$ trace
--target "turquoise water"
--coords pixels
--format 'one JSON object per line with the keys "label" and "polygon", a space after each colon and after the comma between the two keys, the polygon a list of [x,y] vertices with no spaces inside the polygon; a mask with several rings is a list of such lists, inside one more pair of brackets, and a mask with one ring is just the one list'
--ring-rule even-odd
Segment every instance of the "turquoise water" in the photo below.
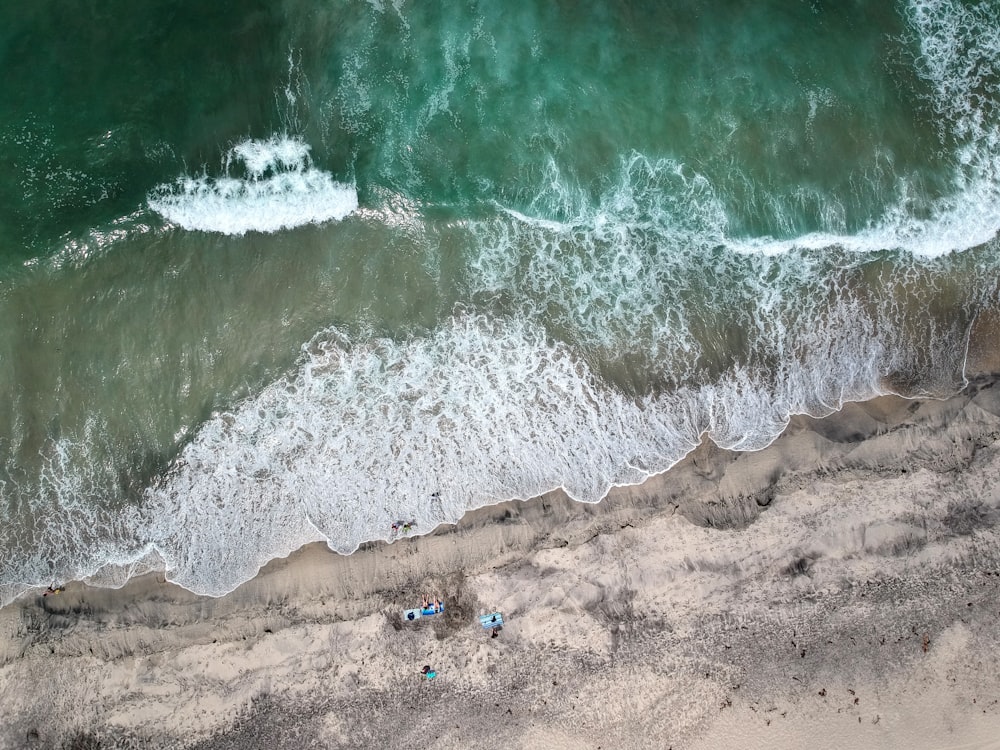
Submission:
{"label": "turquoise water", "polygon": [[1000,5],[996,2],[768,2],[435,4],[290,0],[285,3],[108,2],[72,11],[52,1],[0,12],[0,54],[7,73],[0,87],[0,311],[0,587],[5,602],[26,588],[81,576],[110,586],[151,567],[194,591],[220,595],[254,574],[261,564],[314,540],[348,553],[364,541],[389,538],[392,521],[415,518],[421,532],[483,505],[561,487],[584,503],[672,466],[706,434],[722,446],[750,450],[768,445],[793,413],[820,414],[881,393],[946,395],[961,387],[967,334],[978,313],[996,306],[1000,210]]}

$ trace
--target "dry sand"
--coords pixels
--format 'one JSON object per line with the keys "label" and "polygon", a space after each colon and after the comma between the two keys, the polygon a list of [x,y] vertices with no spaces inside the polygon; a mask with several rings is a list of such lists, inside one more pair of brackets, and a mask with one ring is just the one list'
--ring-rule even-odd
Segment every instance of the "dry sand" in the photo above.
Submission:
{"label": "dry sand", "polygon": [[[460,524],[389,545],[376,543],[344,558],[316,544],[265,567],[257,577],[220,600],[197,596],[148,574],[115,591],[71,583],[61,595],[28,597],[0,611],[0,747],[303,748],[724,748],[895,748],[1000,747],[1000,385],[983,375],[946,402],[888,397],[849,406],[825,419],[794,418],[779,441],[761,452],[737,454],[704,444],[671,471],[587,507],[557,493],[471,512]],[[409,624],[400,615],[425,593],[446,599],[447,612]],[[495,640],[479,627],[477,614],[501,610],[508,623]],[[439,672],[432,682],[419,673],[425,663]]]}

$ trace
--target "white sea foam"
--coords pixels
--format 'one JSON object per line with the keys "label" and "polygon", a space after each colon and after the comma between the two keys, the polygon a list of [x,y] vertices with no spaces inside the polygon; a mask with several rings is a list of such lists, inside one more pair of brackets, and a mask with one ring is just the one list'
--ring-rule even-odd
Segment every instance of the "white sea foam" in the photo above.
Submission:
{"label": "white sea foam", "polygon": [[[142,530],[149,526],[140,509],[101,502],[118,480],[121,467],[115,465],[115,458],[127,460],[125,456],[109,457],[106,443],[107,431],[97,417],[90,417],[78,439],[55,438],[46,442],[41,451],[41,466],[37,481],[33,482],[20,472],[5,471],[12,484],[0,483],[0,492],[4,498],[19,497],[19,524],[0,524],[0,547],[7,552],[0,561],[0,607],[29,589],[57,581],[84,579],[103,569],[110,573],[95,581],[101,585],[119,585],[125,581],[125,571],[143,572],[143,560],[147,562],[150,549],[142,538]],[[20,487],[13,478],[19,474],[24,484]],[[120,575],[110,575],[113,568],[119,568]]]}
{"label": "white sea foam", "polygon": [[[540,192],[528,211],[565,217],[562,221],[530,218],[521,212],[507,211],[499,218],[469,224],[477,251],[469,261],[470,281],[476,291],[511,291],[541,319],[554,319],[579,336],[583,342],[614,348],[640,346],[682,380],[686,373],[681,358],[689,362],[697,358],[700,344],[691,333],[695,325],[688,317],[693,301],[698,309],[710,308],[712,296],[724,290],[705,285],[705,273],[714,272],[725,278],[726,256],[713,257],[712,250],[724,244],[727,220],[721,204],[707,180],[669,159],[653,160],[634,153],[624,159],[617,179],[594,207],[582,192],[571,189],[552,163],[544,181],[548,190]],[[688,305],[679,297],[688,294]]]}
{"label": "white sea foam", "polygon": [[196,177],[182,176],[173,183],[159,186],[150,194],[148,201],[151,208],[169,221],[186,229],[237,235],[253,232],[271,233],[312,223],[316,224],[343,219],[358,208],[358,196],[354,186],[335,181],[332,176],[312,165],[309,146],[297,138],[276,136],[266,140],[246,140],[231,148],[224,159],[224,175],[214,177],[205,174]]}
{"label": "white sea foam", "polygon": [[757,449],[772,441],[786,425],[789,412],[829,412],[845,401],[877,394],[879,374],[894,363],[884,341],[873,335],[875,324],[847,304],[831,312],[831,322],[856,333],[848,336],[814,335],[800,365],[782,367],[766,384],[752,371],[738,368],[707,387],[687,388],[656,397],[634,398],[604,385],[567,347],[550,342],[540,328],[522,321],[491,322],[481,316],[458,317],[434,336],[395,342],[383,339],[348,341],[335,330],[324,331],[305,347],[299,369],[233,410],[213,416],[182,453],[172,470],[146,495],[152,519],[149,537],[174,581],[197,592],[219,595],[255,574],[261,564],[310,541],[324,540],[336,551],[349,553],[364,541],[388,538],[393,520],[416,519],[418,532],[459,519],[467,510],[515,497],[527,498],[560,486],[579,501],[596,502],[614,485],[635,483],[672,465],[694,447],[704,432],[724,448]]}
{"label": "white sea foam", "polygon": [[1000,230],[1000,191],[992,179],[979,178],[956,194],[937,200],[933,205],[933,219],[916,218],[905,203],[894,206],[873,226],[853,234],[815,232],[788,239],[760,238],[731,238],[726,245],[736,252],[749,252],[773,255],[796,250],[819,250],[837,248],[853,252],[876,252],[884,250],[903,250],[922,257],[932,258],[979,246],[995,238]]}

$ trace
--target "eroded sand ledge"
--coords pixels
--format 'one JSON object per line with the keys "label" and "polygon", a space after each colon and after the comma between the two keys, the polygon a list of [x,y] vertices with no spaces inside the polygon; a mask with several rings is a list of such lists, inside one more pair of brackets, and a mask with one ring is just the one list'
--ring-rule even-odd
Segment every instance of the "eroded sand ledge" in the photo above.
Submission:
{"label": "eroded sand ledge", "polygon": [[[777,443],[758,453],[737,454],[704,444],[674,469],[638,487],[621,488],[597,506],[578,505],[557,492],[528,502],[510,502],[471,513],[456,526],[390,545],[378,543],[343,558],[316,544],[269,565],[254,579],[220,600],[197,596],[147,575],[116,591],[71,584],[62,595],[21,600],[0,611],[0,747],[58,747],[73,738],[101,741],[100,747],[378,747],[540,747],[938,747],[965,742],[995,742],[1000,733],[1000,659],[996,643],[1000,614],[1000,383],[985,374],[948,401],[909,401],[891,396],[849,406],[825,419],[795,418]],[[446,615],[405,625],[398,613],[424,594],[441,595],[449,604]],[[476,625],[476,614],[502,609],[509,625],[493,640]],[[427,663],[440,674],[429,683],[418,672]]]}

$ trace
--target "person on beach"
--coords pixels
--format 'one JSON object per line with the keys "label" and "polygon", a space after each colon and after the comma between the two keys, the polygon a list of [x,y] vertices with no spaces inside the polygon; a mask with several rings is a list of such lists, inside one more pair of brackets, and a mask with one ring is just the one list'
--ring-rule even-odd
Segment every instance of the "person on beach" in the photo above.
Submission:
{"label": "person on beach", "polygon": [[439,598],[436,598],[435,601],[434,606],[435,612],[439,612],[443,611],[443,604]]}
{"label": "person on beach", "polygon": [[436,671],[432,669],[429,665],[425,665],[421,672],[428,680],[434,679],[436,676]]}
{"label": "person on beach", "polygon": [[43,596],[48,596],[52,594],[58,594],[64,590],[62,587],[58,587],[54,584],[49,586],[43,594]]}

